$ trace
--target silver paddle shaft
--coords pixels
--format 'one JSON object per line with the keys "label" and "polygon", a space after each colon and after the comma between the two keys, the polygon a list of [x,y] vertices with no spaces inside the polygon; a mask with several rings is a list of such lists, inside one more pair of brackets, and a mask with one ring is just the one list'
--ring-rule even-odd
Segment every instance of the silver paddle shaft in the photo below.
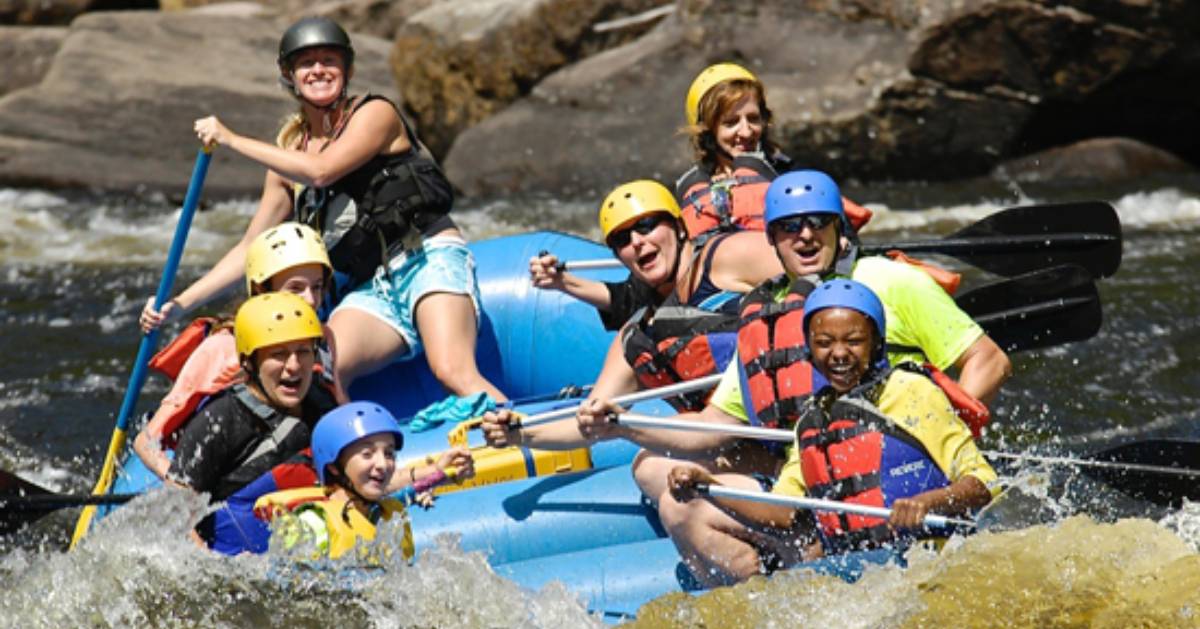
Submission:
{"label": "silver paddle shaft", "polygon": [[[892,513],[892,509],[813,498],[789,496],[765,492],[744,490],[718,485],[708,485],[704,492],[712,496],[735,499],[741,499],[802,509],[828,511],[888,519]],[[954,526],[976,527],[975,523],[969,520],[953,518],[930,514],[925,516],[923,523],[927,528],[946,528]]]}
{"label": "silver paddle shaft", "polygon": [[[720,381],[722,374],[714,374],[705,377],[653,389],[646,390],[615,397],[611,401],[616,404],[622,406],[648,400],[664,398],[706,389],[713,387]],[[527,428],[568,418],[575,415],[579,407],[573,406],[530,416],[520,422],[520,426]]]}

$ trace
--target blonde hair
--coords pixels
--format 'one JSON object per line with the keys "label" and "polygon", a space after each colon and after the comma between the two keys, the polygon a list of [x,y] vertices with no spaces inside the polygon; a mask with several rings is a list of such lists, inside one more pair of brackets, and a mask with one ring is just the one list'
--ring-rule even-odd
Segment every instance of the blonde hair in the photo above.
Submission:
{"label": "blonde hair", "polygon": [[281,126],[276,138],[276,145],[286,149],[297,148],[307,130],[307,122],[301,109],[284,117],[282,121]]}
{"label": "blonde hair", "polygon": [[761,82],[744,79],[736,79],[722,82],[710,89],[698,103],[698,122],[681,128],[680,132],[688,136],[695,160],[712,169],[716,166],[717,152],[715,132],[724,114],[747,96],[753,94],[759,106],[763,121],[763,128],[760,143],[763,152],[770,155],[776,148],[769,138],[771,115],[766,103],[765,92]]}

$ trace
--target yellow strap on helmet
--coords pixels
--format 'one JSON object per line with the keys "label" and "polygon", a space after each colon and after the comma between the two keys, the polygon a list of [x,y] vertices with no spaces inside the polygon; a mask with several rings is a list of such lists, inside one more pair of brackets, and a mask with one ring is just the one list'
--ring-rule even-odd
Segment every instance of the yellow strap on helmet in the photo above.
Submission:
{"label": "yellow strap on helmet", "polygon": [[285,222],[258,235],[247,248],[245,269],[247,294],[253,294],[253,285],[264,284],[277,274],[288,269],[307,264],[318,264],[325,268],[327,274],[332,273],[332,267],[324,244],[319,234],[309,226],[294,222]]}
{"label": "yellow strap on helmet", "polygon": [[747,69],[739,65],[731,63],[718,63],[708,67],[699,73],[690,86],[685,103],[685,116],[687,124],[699,124],[699,106],[700,102],[708,91],[720,83],[729,80],[745,80],[758,82],[757,77]]}
{"label": "yellow strap on helmet", "polygon": [[650,180],[637,180],[617,187],[604,199],[599,212],[599,225],[603,238],[607,239],[611,232],[624,225],[645,215],[658,212],[667,212],[677,219],[681,216],[680,208],[673,194],[663,184]]}
{"label": "yellow strap on helmet", "polygon": [[276,292],[254,296],[243,303],[236,314],[234,328],[237,351],[240,357],[251,356],[256,349],[284,343],[309,339],[315,340],[322,337],[322,328],[312,307],[300,297],[290,293]]}

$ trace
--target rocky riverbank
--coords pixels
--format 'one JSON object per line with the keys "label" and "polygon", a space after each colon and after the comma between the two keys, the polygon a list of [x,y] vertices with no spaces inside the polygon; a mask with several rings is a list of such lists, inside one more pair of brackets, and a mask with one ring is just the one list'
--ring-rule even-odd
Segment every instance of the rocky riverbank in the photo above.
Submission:
{"label": "rocky riverbank", "polygon": [[[530,193],[592,197],[624,179],[651,176],[670,182],[690,161],[680,128],[684,93],[693,76],[711,61],[734,60],[754,70],[767,85],[775,136],[797,163],[858,181],[952,179],[978,177],[1121,179],[1199,164],[1200,93],[1185,87],[1200,73],[1200,6],[1184,0],[1066,0],[1054,3],[1013,0],[764,0],[755,2],[724,0],[345,0],[309,8],[289,0],[204,5],[165,0],[159,10],[113,3],[41,2],[1,14],[0,45],[10,63],[0,74],[0,185],[98,188],[117,191],[178,190],[184,186],[196,150],[190,120],[214,112],[237,131],[268,139],[293,104],[278,86],[273,57],[279,31],[294,18],[316,8],[349,26],[359,53],[352,89],[383,93],[404,103],[457,186],[470,196]],[[207,189],[210,196],[254,195],[262,181],[262,169],[228,152],[217,153]]]}

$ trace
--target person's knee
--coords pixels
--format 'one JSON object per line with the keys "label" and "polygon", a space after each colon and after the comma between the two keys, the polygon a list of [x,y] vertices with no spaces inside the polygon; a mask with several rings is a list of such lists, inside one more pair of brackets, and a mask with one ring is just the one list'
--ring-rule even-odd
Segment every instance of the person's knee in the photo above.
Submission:
{"label": "person's knee", "polygon": [[481,379],[473,356],[468,356],[461,352],[444,352],[428,353],[426,355],[431,371],[437,380],[447,388],[459,395],[474,393],[470,389],[478,387],[478,383]]}

